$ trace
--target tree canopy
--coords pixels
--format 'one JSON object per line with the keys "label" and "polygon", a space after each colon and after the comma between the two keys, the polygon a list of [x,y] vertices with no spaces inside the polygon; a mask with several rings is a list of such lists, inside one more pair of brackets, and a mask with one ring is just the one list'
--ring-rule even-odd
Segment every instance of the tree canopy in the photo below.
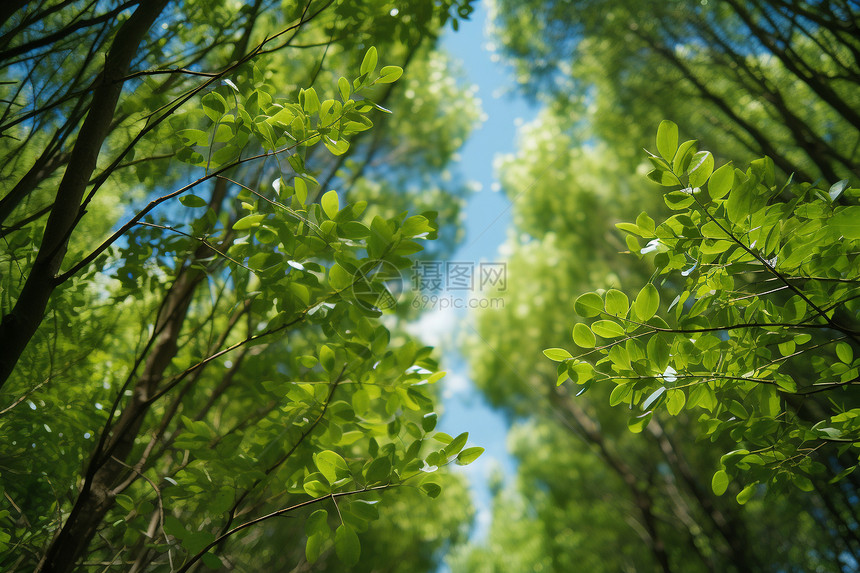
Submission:
{"label": "tree canopy", "polygon": [[[300,569],[314,562],[320,570],[410,571],[433,568],[439,548],[465,534],[472,511],[462,480],[436,470],[451,462],[468,463],[481,454],[464,433],[454,437],[435,431],[437,356],[382,315],[406,316],[387,289],[429,239],[440,238],[432,252],[445,253],[458,238],[455,220],[466,188],[440,175],[480,114],[477,103],[451,73],[440,77],[449,60],[433,46],[441,28],[470,14],[469,2],[414,2],[404,8],[388,2],[189,2],[29,2],[0,13],[2,116],[2,264],[0,354],[3,502],[0,537],[3,570],[71,571],[95,566],[123,570],[176,571],[227,566],[242,569]],[[448,507],[433,501],[445,486]]]}
{"label": "tree canopy", "polygon": [[[857,563],[855,445],[857,323],[856,194],[849,179],[856,176],[858,131],[853,84],[857,80],[856,5],[770,2],[737,3],[509,2],[493,2],[497,51],[513,66],[520,89],[547,106],[520,134],[518,152],[499,161],[499,176],[513,205],[514,228],[505,247],[509,276],[503,309],[475,311],[476,335],[470,344],[472,375],[489,399],[510,414],[515,428],[510,443],[520,463],[516,479],[496,489],[493,526],[487,540],[459,550],[450,560],[455,571],[569,570],[572,562],[596,571],[850,571]],[[539,351],[551,360],[534,361]]]}
{"label": "tree canopy", "polygon": [[134,1],[11,0],[0,6],[0,182],[0,570],[41,572],[250,570],[394,572],[437,571],[443,558],[455,573],[521,571],[854,571],[860,562],[859,375],[860,367],[860,103],[860,9],[855,1],[728,0],[721,2],[498,0],[489,3],[494,45],[515,74],[515,90],[543,106],[536,119],[519,132],[516,152],[498,159],[498,177],[511,203],[513,222],[506,245],[504,304],[470,313],[474,334],[462,344],[475,384],[513,423],[508,444],[517,461],[516,475],[492,477],[493,517],[486,539],[471,538],[474,509],[466,478],[446,466],[472,464],[483,452],[464,426],[451,434],[437,430],[445,358],[406,327],[421,312],[401,296],[406,268],[451,257],[464,235],[462,213],[470,188],[455,166],[458,151],[482,117],[480,102],[437,39],[473,14],[473,0]]}

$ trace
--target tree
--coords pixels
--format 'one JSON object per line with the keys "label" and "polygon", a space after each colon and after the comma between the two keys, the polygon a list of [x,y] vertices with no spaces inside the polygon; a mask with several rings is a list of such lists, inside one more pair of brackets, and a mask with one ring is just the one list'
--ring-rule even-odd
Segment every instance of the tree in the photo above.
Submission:
{"label": "tree", "polygon": [[[4,496],[0,535],[4,570],[73,571],[80,563],[134,570],[183,570],[226,563],[285,568],[305,559],[339,571],[329,554],[350,565],[362,559],[358,532],[372,545],[382,542],[376,502],[383,490],[412,487],[436,498],[443,485],[452,486],[458,510],[426,509],[451,529],[459,528],[470,515],[460,482],[432,471],[450,462],[469,463],[481,448],[466,448],[467,435],[434,434],[436,362],[429,349],[378,319],[391,306],[390,280],[428,240],[442,234],[442,251],[456,240],[456,231],[439,227],[436,217],[456,214],[462,192],[425,170],[446,163],[478,115],[477,106],[449,77],[418,98],[391,88],[406,68],[408,84],[417,86],[445,60],[431,49],[437,30],[453,18],[469,16],[469,2],[416,2],[401,8],[378,2],[284,4],[260,0],[236,11],[230,2],[34,2],[0,14],[0,58],[3,62],[2,177],[11,184],[0,202],[4,246],[0,338]],[[426,568],[446,537],[441,529],[401,526],[405,538],[428,544],[404,563]],[[418,190],[397,194],[403,180],[423,182],[438,211],[407,216],[403,208]],[[401,494],[394,503],[414,505],[414,496]],[[395,108],[391,120],[381,119],[386,105]],[[431,130],[439,145],[425,145]],[[381,58],[401,65],[379,66]]]}
{"label": "tree", "polygon": [[[495,2],[496,36],[502,55],[514,65],[521,89],[550,105],[522,134],[518,154],[502,159],[499,177],[512,202],[515,227],[506,247],[509,280],[503,310],[475,312],[475,335],[469,351],[473,377],[492,403],[504,408],[514,419],[520,466],[516,482],[498,490],[492,531],[486,544],[468,545],[452,562],[457,571],[517,571],[517,558],[548,570],[565,570],[564,556],[574,554],[579,564],[603,549],[598,539],[613,544],[604,570],[707,571],[854,570],[858,554],[854,473],[830,486],[823,474],[812,478],[813,493],[790,488],[766,498],[759,491],[743,506],[730,496],[717,496],[710,486],[723,454],[739,447],[731,430],[708,434],[693,415],[626,417],[608,405],[616,384],[593,384],[578,398],[584,387],[567,382],[569,376],[609,368],[612,361],[586,366],[566,357],[589,351],[561,343],[593,333],[586,324],[574,325],[576,295],[599,286],[602,306],[609,291],[616,302],[636,300],[643,284],[651,281],[658,244],[626,239],[615,230],[615,223],[638,220],[627,228],[649,225],[643,210],[659,221],[669,217],[655,186],[643,177],[655,165],[643,164],[640,147],[653,147],[652,126],[668,116],[700,136],[702,146],[718,150],[717,164],[733,159],[739,166],[767,153],[774,176],[808,184],[822,176],[828,185],[855,172],[858,130],[851,120],[850,85],[856,81],[856,37],[844,32],[856,24],[856,6],[850,3],[703,3],[508,2]],[[664,307],[685,289],[678,279],[657,284]],[[521,540],[509,560],[487,558],[514,537]],[[565,347],[556,357],[566,362],[561,370],[537,356],[549,347]],[[741,486],[731,485],[736,495],[752,478],[733,466],[742,456],[726,459]],[[837,473],[857,461],[826,460]],[[522,528],[508,517],[512,511],[526,515]],[[576,534],[596,528],[594,541]],[[646,249],[645,257],[618,256]],[[768,48],[766,36],[780,39]],[[564,495],[576,498],[567,507]]]}
{"label": "tree", "polygon": [[[493,296],[504,296],[505,307],[474,313],[477,333],[468,346],[472,375],[492,404],[505,408],[515,422],[511,444],[519,463],[516,481],[498,490],[489,540],[459,550],[450,562],[454,571],[512,571],[543,566],[545,570],[566,570],[570,563],[590,563],[599,571],[758,571],[792,567],[838,571],[843,539],[829,528],[839,527],[836,517],[828,516],[823,503],[791,492],[776,500],[754,500],[744,506],[712,492],[709,485],[722,453],[732,449],[725,434],[714,444],[697,442],[697,421],[683,416],[652,421],[640,435],[629,432],[626,418],[608,405],[612,385],[596,384],[577,398],[580,387],[570,383],[560,385],[555,365],[541,356],[543,350],[571,337],[571,323],[559,316],[573,316],[575,295],[596,283],[616,288],[649,280],[648,260],[618,254],[628,248],[613,223],[635,215],[642,205],[655,206],[655,186],[644,177],[619,174],[622,163],[607,146],[577,147],[575,130],[568,131],[560,119],[548,113],[521,133],[521,153],[500,161],[502,185],[516,195],[514,219],[519,231],[509,245],[507,290]],[[491,557],[512,546],[510,539],[522,540],[498,558]],[[523,512],[523,520],[511,519],[511,512]],[[824,519],[828,527],[819,527],[816,519]]]}
{"label": "tree", "polygon": [[[810,478],[830,470],[837,481],[855,471],[860,410],[857,406],[860,360],[853,357],[860,348],[860,262],[857,258],[857,242],[860,238],[860,190],[849,188],[846,179],[823,191],[807,183],[778,185],[770,158],[757,159],[745,173],[728,163],[715,170],[711,152],[697,151],[694,140],[678,144],[678,127],[667,120],[660,125],[650,178],[671,189],[663,197],[674,214],[658,226],[644,213],[633,223],[618,224],[631,235],[631,250],[640,253],[637,236],[648,240],[655,255],[656,277],[667,275],[659,284],[647,283],[632,302],[620,290],[583,294],[574,303],[578,315],[598,320],[574,326],[573,341],[596,356],[594,363],[576,360],[563,349],[546,350],[547,357],[563,362],[570,378],[586,387],[609,379],[615,382],[609,404],[638,406],[643,412],[631,427],[640,432],[658,408],[676,416],[683,410],[704,409],[699,419],[707,436],[729,435],[738,447],[724,455],[711,483],[715,493],[722,496],[729,484],[729,475],[744,474],[745,485],[736,496],[741,505],[758,492],[760,483],[779,492],[789,483],[807,492],[816,488]],[[662,285],[668,283],[680,292],[658,316]]]}
{"label": "tree", "polygon": [[[496,35],[503,52],[515,66],[519,84],[530,93],[541,95],[565,112],[589,120],[597,136],[623,151],[636,164],[636,150],[649,144],[651,127],[666,117],[699,135],[703,144],[736,161],[767,154],[785,174],[795,173],[806,182],[820,176],[832,182],[857,172],[858,158],[855,143],[860,121],[853,96],[859,81],[858,6],[849,0],[824,3],[757,0],[750,2],[629,2],[536,0],[528,2],[499,0],[495,3]],[[853,142],[843,146],[836,141]]]}

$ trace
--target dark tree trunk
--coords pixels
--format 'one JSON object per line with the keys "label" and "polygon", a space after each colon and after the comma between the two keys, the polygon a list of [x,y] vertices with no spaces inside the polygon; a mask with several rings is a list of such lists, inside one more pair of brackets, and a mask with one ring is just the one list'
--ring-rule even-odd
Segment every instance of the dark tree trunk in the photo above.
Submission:
{"label": "dark tree trunk", "polygon": [[55,279],[65,256],[69,239],[75,227],[82,199],[96,165],[101,148],[107,136],[130,64],[147,32],[166,5],[168,0],[153,0],[142,4],[118,31],[105,61],[104,68],[98,80],[89,111],[70,156],[69,164],[59,185],[52,210],[47,222],[38,254],[12,311],[3,318],[0,324],[0,388],[8,380],[18,360],[42,321],[49,300],[56,286]]}

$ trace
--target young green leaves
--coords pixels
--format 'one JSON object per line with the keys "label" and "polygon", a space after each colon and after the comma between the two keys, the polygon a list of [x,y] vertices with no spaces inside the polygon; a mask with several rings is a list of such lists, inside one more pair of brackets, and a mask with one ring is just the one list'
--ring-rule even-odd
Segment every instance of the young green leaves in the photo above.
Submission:
{"label": "young green leaves", "polygon": [[[612,382],[609,405],[628,404],[633,410],[628,428],[639,433],[656,412],[677,416],[690,411],[701,422],[704,434],[715,440],[727,436],[742,446],[724,456],[711,484],[715,495],[726,493],[733,479],[743,479],[735,500],[743,505],[761,490],[792,485],[805,491],[812,487],[809,476],[826,468],[810,455],[827,447],[845,454],[860,437],[860,406],[843,396],[844,386],[856,384],[860,365],[856,329],[832,320],[833,315],[856,317],[860,312],[855,288],[860,281],[860,210],[856,204],[860,193],[841,182],[827,191],[805,184],[777,186],[773,162],[767,157],[752,162],[745,173],[728,163],[714,170],[714,157],[709,151],[697,151],[695,141],[678,142],[678,126],[665,120],[657,130],[657,155],[651,154],[649,179],[669,188],[663,199],[676,213],[658,225],[643,212],[634,223],[619,223],[617,227],[629,234],[627,243],[634,254],[652,257],[656,270],[653,281],[641,288],[630,303],[627,295],[619,290],[586,293],[574,300],[573,309],[583,320],[572,328],[572,340],[581,351],[553,348],[543,353],[558,363],[559,384],[569,378],[587,390],[593,383]],[[800,418],[787,404],[793,395],[823,399],[817,407],[827,414],[822,420]],[[662,317],[659,313],[663,289],[674,297]],[[648,248],[640,249],[634,235],[649,240]]]}
{"label": "young green leaves", "polygon": [[343,76],[337,80],[337,90],[340,100],[332,99],[321,100],[314,87],[300,90],[297,103],[278,99],[264,79],[264,75],[255,71],[240,88],[232,82],[207,93],[200,99],[201,107],[189,109],[171,118],[170,123],[174,126],[178,144],[176,158],[193,165],[204,166],[209,170],[239,162],[240,154],[253,139],[268,153],[279,153],[316,145],[321,142],[333,155],[343,155],[349,148],[349,136],[370,128],[373,124],[366,114],[373,110],[391,113],[366,97],[365,90],[377,84],[389,84],[398,80],[404,71],[399,66],[385,66],[376,74],[378,55],[375,47],[370,47],[363,57],[358,76],[352,83]]}

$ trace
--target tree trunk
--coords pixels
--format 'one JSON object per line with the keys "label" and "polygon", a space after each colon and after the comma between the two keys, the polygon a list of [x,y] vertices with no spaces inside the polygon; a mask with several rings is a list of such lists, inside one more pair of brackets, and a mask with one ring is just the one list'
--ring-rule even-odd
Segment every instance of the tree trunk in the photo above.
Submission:
{"label": "tree trunk", "polygon": [[52,211],[46,224],[40,248],[23,288],[11,312],[0,321],[0,388],[8,380],[18,360],[42,321],[50,297],[56,287],[55,278],[62,264],[70,237],[74,229],[83,196],[96,165],[101,148],[108,133],[130,64],[147,32],[166,5],[168,0],[154,0],[142,4],[118,30],[97,83],[88,113],[71,154],[68,166],[58,188]]}
{"label": "tree trunk", "polygon": [[[114,426],[103,431],[111,433],[104,441],[103,447],[96,449],[88,467],[83,485],[73,508],[62,529],[49,547],[36,573],[64,573],[72,570],[76,562],[84,552],[114,504],[117,486],[122,483],[129,470],[126,461],[131,453],[142,424],[167,369],[178,350],[178,340],[196,289],[207,276],[204,271],[186,265],[179,270],[177,277],[167,294],[157,317],[153,335],[154,343],[132,391],[132,395]],[[225,180],[217,178],[209,206],[217,210],[226,195],[227,187]],[[200,245],[191,260],[207,257],[211,252],[208,246]]]}

